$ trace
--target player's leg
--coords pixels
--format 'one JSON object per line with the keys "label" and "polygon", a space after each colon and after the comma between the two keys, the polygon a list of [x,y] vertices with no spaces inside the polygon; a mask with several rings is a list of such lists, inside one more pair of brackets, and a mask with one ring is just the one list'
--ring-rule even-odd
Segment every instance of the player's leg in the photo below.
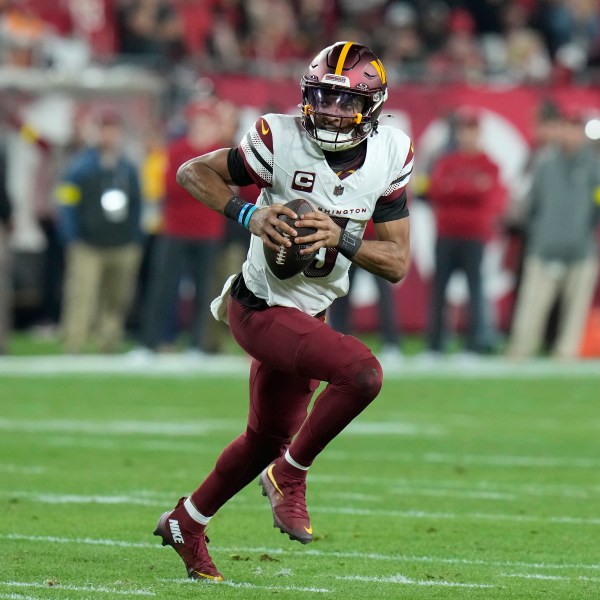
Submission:
{"label": "player's leg", "polygon": [[282,454],[306,418],[308,405],[319,382],[286,373],[258,361],[254,360],[251,367],[250,382],[250,406],[246,431],[228,445],[218,458],[215,468],[191,496],[193,502],[199,512],[206,516],[212,516],[223,504],[255,478],[269,463]]}
{"label": "player's leg", "polygon": [[[343,335],[333,330],[322,321],[291,308],[274,307],[264,311],[251,311],[232,301],[229,308],[229,320],[232,332],[241,347],[263,363],[283,372],[308,379],[327,381],[328,385],[318,397],[312,410],[302,424],[288,450],[262,473],[261,484],[271,503],[276,526],[301,542],[306,543],[312,540],[312,530],[306,509],[304,496],[306,472],[315,458],[377,395],[381,386],[382,375],[380,365],[369,349],[355,338]],[[279,392],[284,400],[286,392]]]}
{"label": "player's leg", "polygon": [[211,518],[224,503],[254,479],[273,460],[281,454],[306,417],[307,407],[319,382],[288,375],[254,360],[251,367],[250,382],[251,401],[246,431],[227,446],[218,458],[215,467],[193,494],[188,498],[182,498],[176,508],[162,516],[156,534],[163,536],[163,542],[173,547],[184,561],[190,577],[219,579],[221,575],[210,558],[206,545],[205,529]]}

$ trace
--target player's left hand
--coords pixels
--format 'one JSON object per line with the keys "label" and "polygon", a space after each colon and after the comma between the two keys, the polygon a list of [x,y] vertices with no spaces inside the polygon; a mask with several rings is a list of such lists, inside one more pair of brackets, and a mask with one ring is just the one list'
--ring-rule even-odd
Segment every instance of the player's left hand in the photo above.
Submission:
{"label": "player's left hand", "polygon": [[295,223],[295,227],[305,227],[318,229],[316,233],[303,237],[296,237],[294,240],[297,245],[311,244],[299,252],[303,255],[315,252],[321,248],[332,247],[336,247],[339,242],[342,229],[327,214],[320,212],[310,212],[302,215]]}

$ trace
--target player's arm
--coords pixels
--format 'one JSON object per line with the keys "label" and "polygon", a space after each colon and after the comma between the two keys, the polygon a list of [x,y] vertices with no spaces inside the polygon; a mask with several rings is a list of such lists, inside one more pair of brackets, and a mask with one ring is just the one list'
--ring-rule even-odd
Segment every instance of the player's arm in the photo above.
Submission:
{"label": "player's arm", "polygon": [[283,244],[289,247],[292,243],[278,231],[275,226],[292,237],[296,235],[295,230],[279,220],[278,215],[286,214],[293,219],[298,218],[294,212],[280,204],[258,208],[245,202],[233,194],[230,185],[243,185],[248,183],[239,183],[233,178],[229,168],[229,148],[223,148],[192,159],[181,165],[177,173],[177,183],[207,207],[237,221],[255,235],[261,238],[264,243],[276,251]]}
{"label": "player's arm", "polygon": [[326,214],[318,212],[304,214],[302,220],[297,222],[295,226],[311,227],[316,228],[317,232],[309,236],[295,239],[296,243],[301,244],[313,243],[309,247],[301,251],[302,254],[310,253],[323,247],[331,247],[335,248],[357,265],[364,269],[393,283],[399,282],[408,272],[410,254],[409,219],[405,217],[374,224],[378,240],[362,240],[342,229]]}
{"label": "player's arm", "polygon": [[362,268],[393,283],[397,283],[405,277],[408,271],[410,259],[410,228],[408,218],[374,224],[378,240],[364,240],[352,261]]}

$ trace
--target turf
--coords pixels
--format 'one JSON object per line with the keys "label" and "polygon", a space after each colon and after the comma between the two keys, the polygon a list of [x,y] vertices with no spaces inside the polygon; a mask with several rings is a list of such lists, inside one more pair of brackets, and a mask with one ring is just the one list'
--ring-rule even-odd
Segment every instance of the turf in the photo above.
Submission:
{"label": "turf", "polygon": [[212,466],[221,448],[243,429],[247,402],[246,378],[91,376],[0,378],[0,598],[227,598],[446,599],[597,599],[600,586],[600,532],[599,377],[506,379],[398,378],[387,381],[378,400],[318,458],[309,475],[308,503],[316,536],[314,543],[303,547],[272,528],[270,508],[254,482],[216,515],[209,528],[211,554],[228,581],[221,584],[189,582],[177,555],[151,535],[159,515],[196,486]]}

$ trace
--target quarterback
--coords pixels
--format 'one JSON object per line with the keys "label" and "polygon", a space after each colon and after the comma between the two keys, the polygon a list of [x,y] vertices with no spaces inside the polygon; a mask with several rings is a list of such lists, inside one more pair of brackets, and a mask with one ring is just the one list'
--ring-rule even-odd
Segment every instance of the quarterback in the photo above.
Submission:
{"label": "quarterback", "polygon": [[[348,271],[351,263],[395,283],[403,279],[409,265],[409,222],[405,190],[413,167],[413,145],[401,130],[378,123],[387,94],[386,72],[381,62],[366,46],[352,42],[338,42],[320,52],[311,62],[301,80],[302,100],[300,115],[267,114],[258,119],[236,147],[221,149],[188,161],[179,168],[178,181],[194,198],[247,228],[254,235],[241,273],[231,276],[211,308],[215,317],[227,321],[237,343],[253,358],[250,370],[250,407],[246,430],[223,450],[214,468],[194,492],[160,517],[155,533],[178,552],[191,578],[221,580],[222,576],[208,553],[205,528],[216,511],[256,477],[272,508],[274,526],[305,545],[314,537],[305,501],[306,475],[316,456],[378,395],[382,384],[382,368],[368,347],[355,338],[335,332],[324,321],[324,312],[335,299],[348,293]],[[304,271],[283,280],[275,276],[265,260],[265,251],[302,244],[301,254],[317,254]],[[255,206],[232,195],[230,185],[243,186],[256,183],[262,190]],[[305,199],[314,209],[299,216],[284,204],[294,199]],[[378,240],[361,240],[368,220],[373,220]],[[308,413],[310,401],[321,381],[327,384]],[[316,230],[300,238],[294,226]],[[285,224],[278,216],[286,215],[292,219]]]}

